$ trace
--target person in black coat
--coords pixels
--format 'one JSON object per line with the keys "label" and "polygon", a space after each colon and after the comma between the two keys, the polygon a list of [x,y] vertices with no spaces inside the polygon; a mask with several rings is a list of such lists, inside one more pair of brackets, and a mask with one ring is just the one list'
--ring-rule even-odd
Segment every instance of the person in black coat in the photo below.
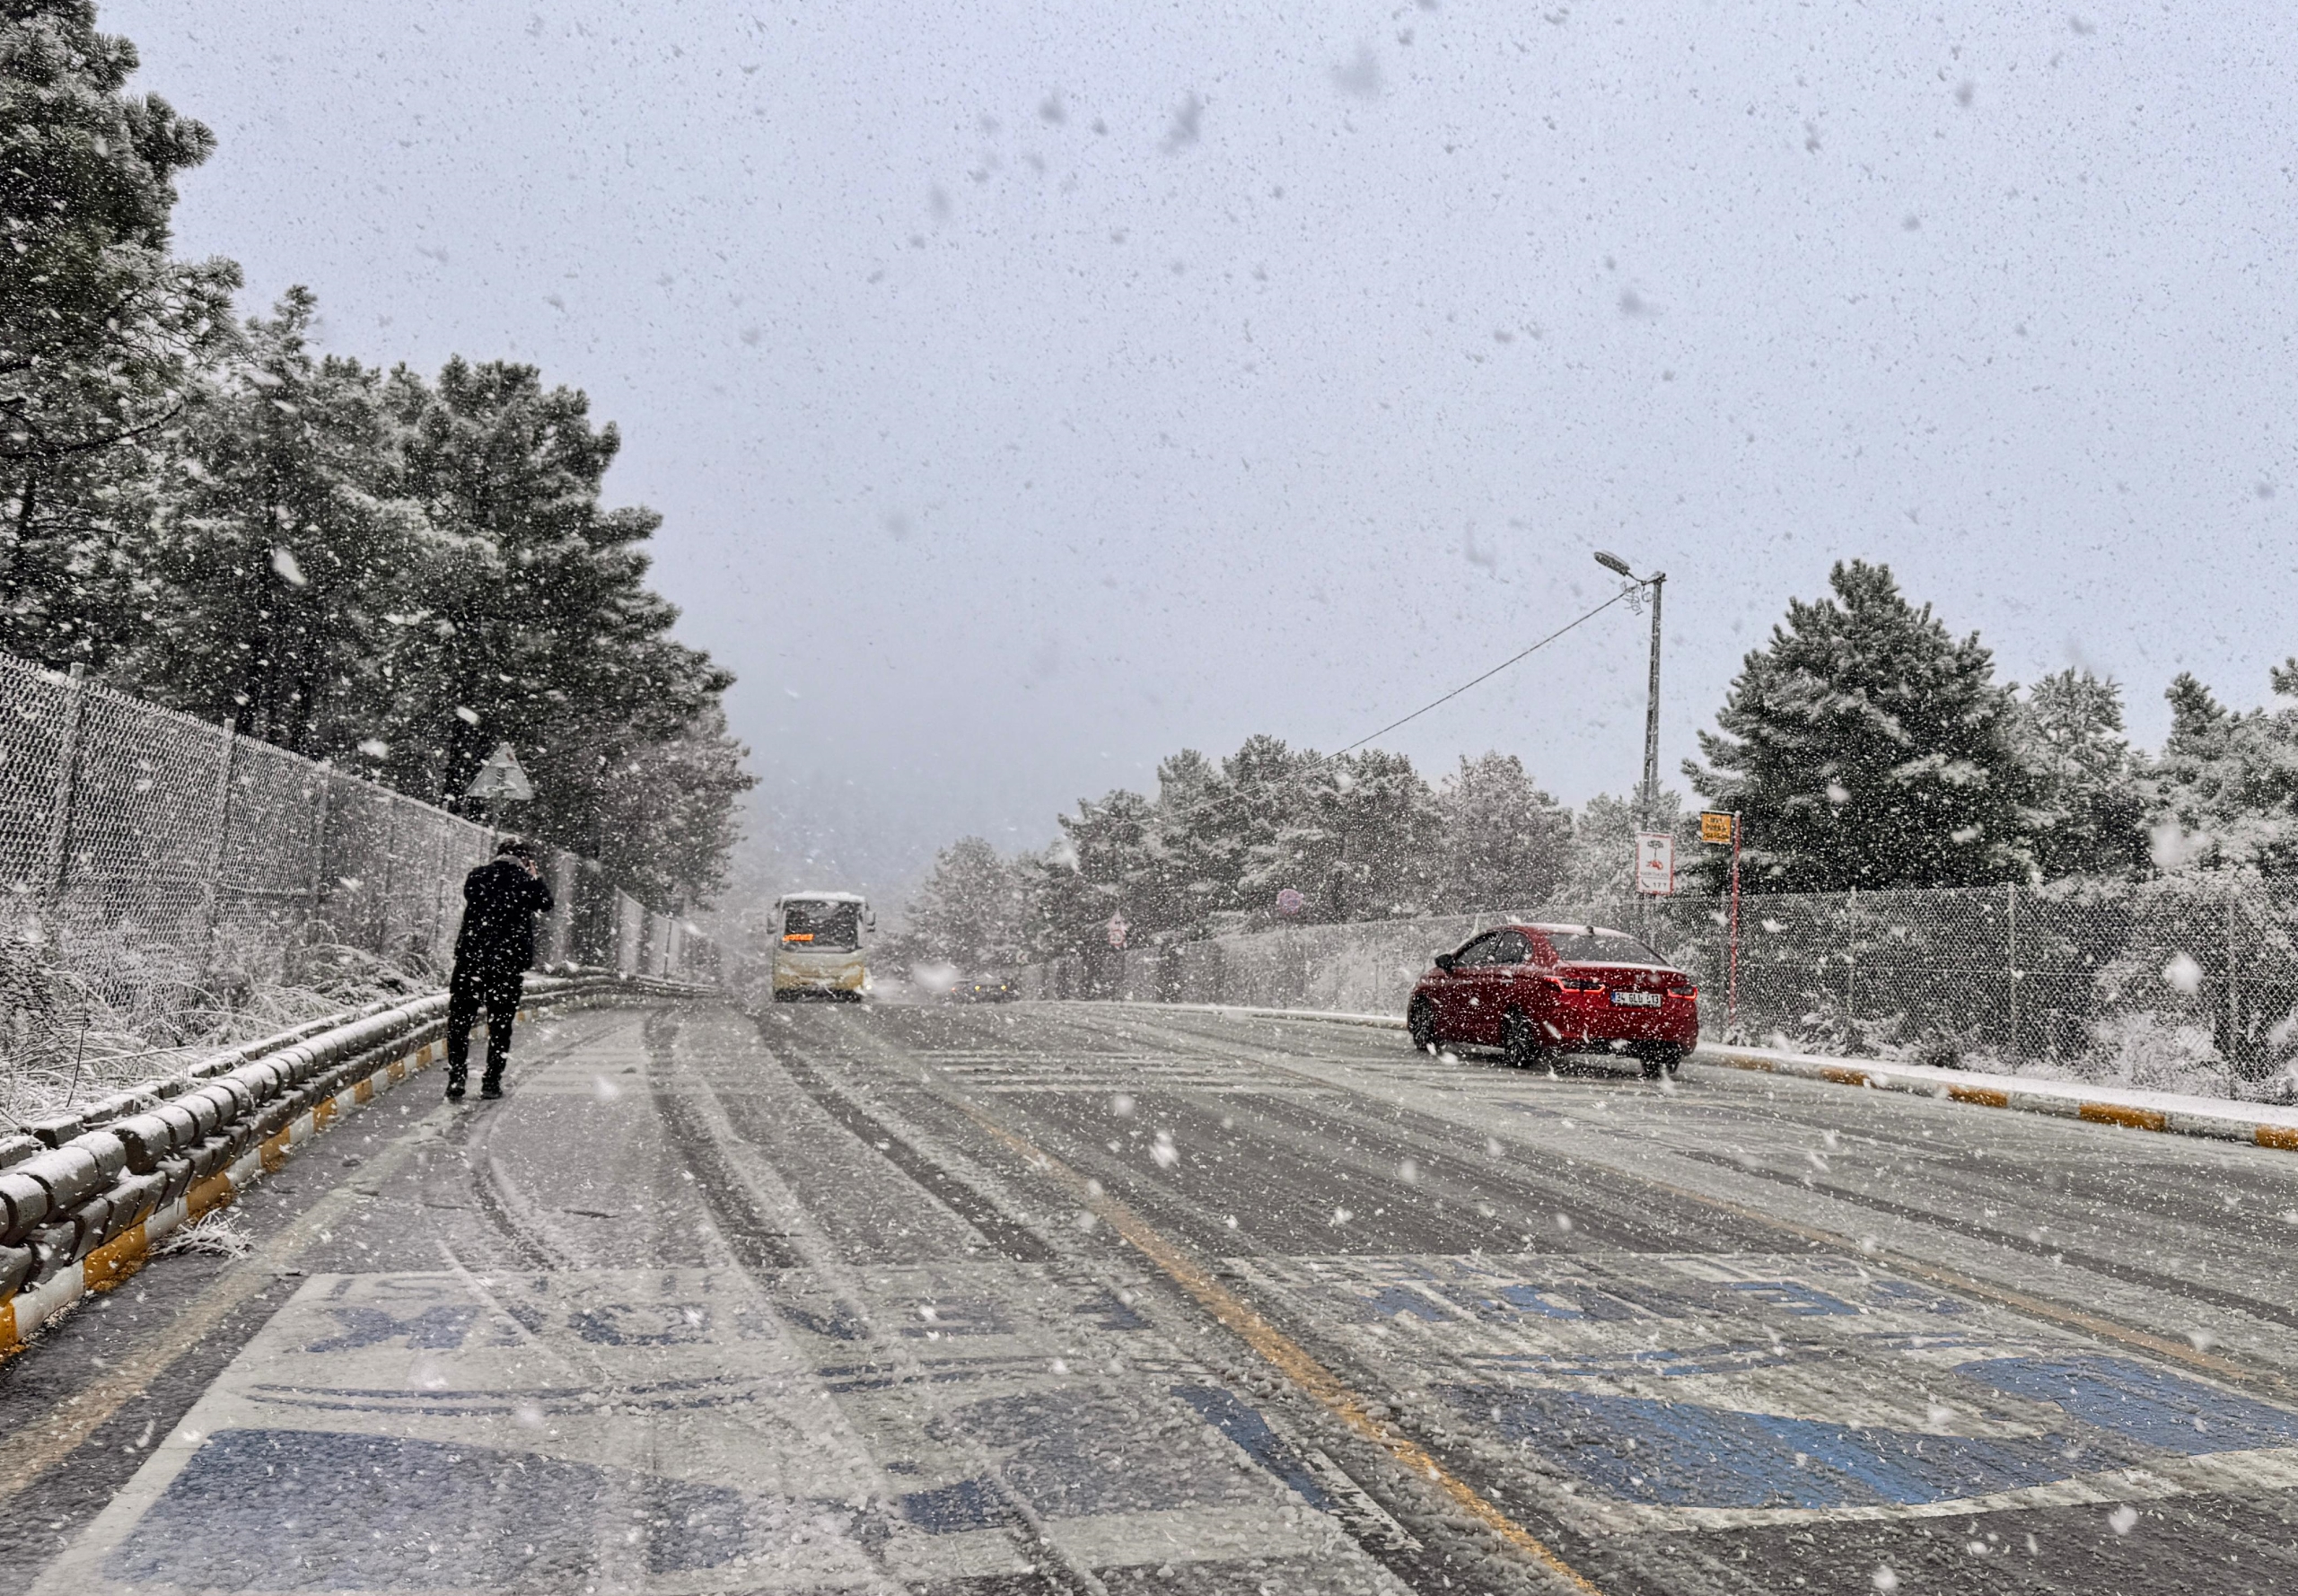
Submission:
{"label": "person in black coat", "polygon": [[526,969],[534,962],[536,914],[550,911],[554,899],[548,883],[540,879],[535,847],[520,837],[507,837],[498,844],[494,860],[468,873],[463,889],[466,907],[456,946],[448,1010],[446,1097],[452,1101],[465,1096],[470,1031],[480,1007],[487,1013],[488,1036],[481,1098],[498,1099]]}

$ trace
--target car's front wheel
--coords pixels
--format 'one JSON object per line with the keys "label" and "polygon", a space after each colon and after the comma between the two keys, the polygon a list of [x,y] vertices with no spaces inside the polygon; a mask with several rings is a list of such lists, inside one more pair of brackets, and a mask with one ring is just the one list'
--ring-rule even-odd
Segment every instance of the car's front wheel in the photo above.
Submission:
{"label": "car's front wheel", "polygon": [[1415,997],[1408,1007],[1408,1031],[1415,1049],[1425,1053],[1435,1046],[1439,1039],[1436,1033],[1435,1016],[1433,1004],[1425,997]]}

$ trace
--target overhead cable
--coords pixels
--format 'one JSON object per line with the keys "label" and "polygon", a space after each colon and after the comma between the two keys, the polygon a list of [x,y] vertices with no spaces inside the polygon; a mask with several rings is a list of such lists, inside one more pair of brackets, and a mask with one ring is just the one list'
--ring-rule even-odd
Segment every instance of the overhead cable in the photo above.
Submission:
{"label": "overhead cable", "polygon": [[1335,759],[1363,747],[1439,706],[1526,659],[1638,590],[1636,585],[1630,585],[1504,662],[1420,707],[1327,757]]}

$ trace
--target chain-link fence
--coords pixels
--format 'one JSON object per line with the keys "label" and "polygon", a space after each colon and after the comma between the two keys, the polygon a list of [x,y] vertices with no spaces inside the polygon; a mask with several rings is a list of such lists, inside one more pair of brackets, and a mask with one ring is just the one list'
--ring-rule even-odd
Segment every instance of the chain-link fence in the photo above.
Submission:
{"label": "chain-link fence", "polygon": [[[460,920],[462,875],[491,855],[496,832],[364,779],[93,684],[0,656],[0,1038],[12,1070],[27,1054],[53,1056],[60,1035],[101,1012],[111,1030],[165,1045],[215,1036],[266,989],[349,987],[364,971],[417,984],[443,978]],[[558,904],[542,931],[540,960],[610,965],[621,971],[706,978],[715,960],[706,941],[603,881],[595,863],[548,849],[544,865]]]}
{"label": "chain-link fence", "polygon": [[1692,896],[1535,908],[1468,916],[1290,927],[1124,951],[1094,949],[1026,970],[1024,989],[1041,996],[1110,996],[1399,1014],[1433,954],[1504,918],[1598,925],[1636,932],[1700,980],[1703,1032],[1711,1039],[2233,1095],[2257,1095],[2288,1079],[2298,1037],[2298,881],[2205,872],[2155,880],[1742,898],[1735,957],[1728,900]]}

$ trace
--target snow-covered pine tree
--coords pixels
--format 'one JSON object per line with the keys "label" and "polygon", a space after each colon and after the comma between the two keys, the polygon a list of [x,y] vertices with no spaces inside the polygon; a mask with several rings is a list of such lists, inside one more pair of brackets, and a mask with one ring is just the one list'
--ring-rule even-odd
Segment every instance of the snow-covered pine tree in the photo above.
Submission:
{"label": "snow-covered pine tree", "polygon": [[1457,769],[1446,776],[1435,797],[1436,899],[1443,913],[1503,909],[1527,912],[1551,899],[1566,871],[1572,830],[1572,816],[1531,779],[1517,756],[1491,751],[1473,759],[1463,755]]}
{"label": "snow-covered pine tree", "polygon": [[[1741,811],[1749,827],[1742,885],[1759,891],[1830,891],[1852,888],[1959,886],[2029,878],[2034,864],[2022,815],[2032,800],[2032,779],[2014,744],[2013,696],[1993,680],[1991,655],[1974,635],[1958,640],[1924,607],[1908,603],[1886,566],[1855,560],[1833,566],[1830,599],[1793,601],[1767,648],[1749,653],[1718,716],[1719,732],[1699,734],[1707,765],[1688,760],[1684,772],[1715,808]],[[1724,849],[1696,855],[1694,867],[1720,887],[1729,869]]]}
{"label": "snow-covered pine tree", "polygon": [[931,872],[908,905],[908,940],[919,956],[970,970],[1009,965],[1021,959],[1025,906],[1022,874],[984,838],[966,836],[939,851]]}
{"label": "snow-covered pine tree", "polygon": [[1034,952],[1054,958],[1105,944],[1105,924],[1120,912],[1137,931],[1132,940],[1144,943],[1164,925],[1158,917],[1158,906],[1142,901],[1138,885],[1149,875],[1151,861],[1158,842],[1158,819],[1153,803],[1140,794],[1118,788],[1099,801],[1080,800],[1075,814],[1057,817],[1063,837],[1048,854],[1033,890],[1031,939]]}
{"label": "snow-covered pine tree", "polygon": [[149,574],[164,597],[162,611],[111,675],[137,692],[211,719],[232,715],[241,731],[315,759],[353,759],[357,744],[379,735],[389,695],[376,673],[395,640],[387,617],[401,608],[424,564],[426,529],[419,507],[387,496],[394,428],[380,405],[381,373],[346,358],[318,355],[308,346],[316,299],[301,287],[290,289],[271,317],[250,320],[242,355],[214,374],[187,418],[180,446],[159,471]]}
{"label": "snow-covered pine tree", "polygon": [[2175,821],[2178,835],[2167,837],[2156,862],[2169,869],[2245,866],[2273,874],[2298,873],[2298,658],[2273,669],[2270,680],[2282,706],[2244,712],[2227,710],[2191,673],[2180,673],[2165,693],[2173,712],[2172,731],[2145,776],[2154,819]]}
{"label": "snow-covered pine tree", "polygon": [[389,776],[400,789],[453,803],[496,741],[513,741],[535,780],[539,796],[520,822],[602,861],[611,876],[661,901],[727,834],[732,800],[750,785],[719,708],[731,675],[669,636],[678,611],[645,586],[645,542],[661,521],[653,510],[602,504],[602,479],[620,443],[614,425],[593,426],[579,390],[546,387],[531,365],[450,360],[434,387],[401,367],[386,384],[386,402],[400,425],[393,495],[421,506],[431,535],[390,660]]}
{"label": "snow-covered pine tree", "polygon": [[100,666],[145,622],[137,518],[115,513],[122,476],[137,476],[149,462],[118,453],[151,442],[180,416],[199,370],[228,351],[235,338],[229,302],[240,274],[230,261],[176,262],[169,252],[174,177],[210,153],[213,135],[154,96],[127,93],[137,55],[127,39],[97,32],[89,0],[22,0],[0,11],[0,649],[58,667],[75,661]]}
{"label": "snow-covered pine tree", "polygon": [[2015,741],[2035,776],[2034,808],[2025,821],[2037,864],[2046,880],[2072,875],[2127,875],[2145,866],[2147,839],[2137,764],[2126,735],[2120,689],[2114,681],[2073,667],[2039,680],[2020,703],[2014,724]]}

